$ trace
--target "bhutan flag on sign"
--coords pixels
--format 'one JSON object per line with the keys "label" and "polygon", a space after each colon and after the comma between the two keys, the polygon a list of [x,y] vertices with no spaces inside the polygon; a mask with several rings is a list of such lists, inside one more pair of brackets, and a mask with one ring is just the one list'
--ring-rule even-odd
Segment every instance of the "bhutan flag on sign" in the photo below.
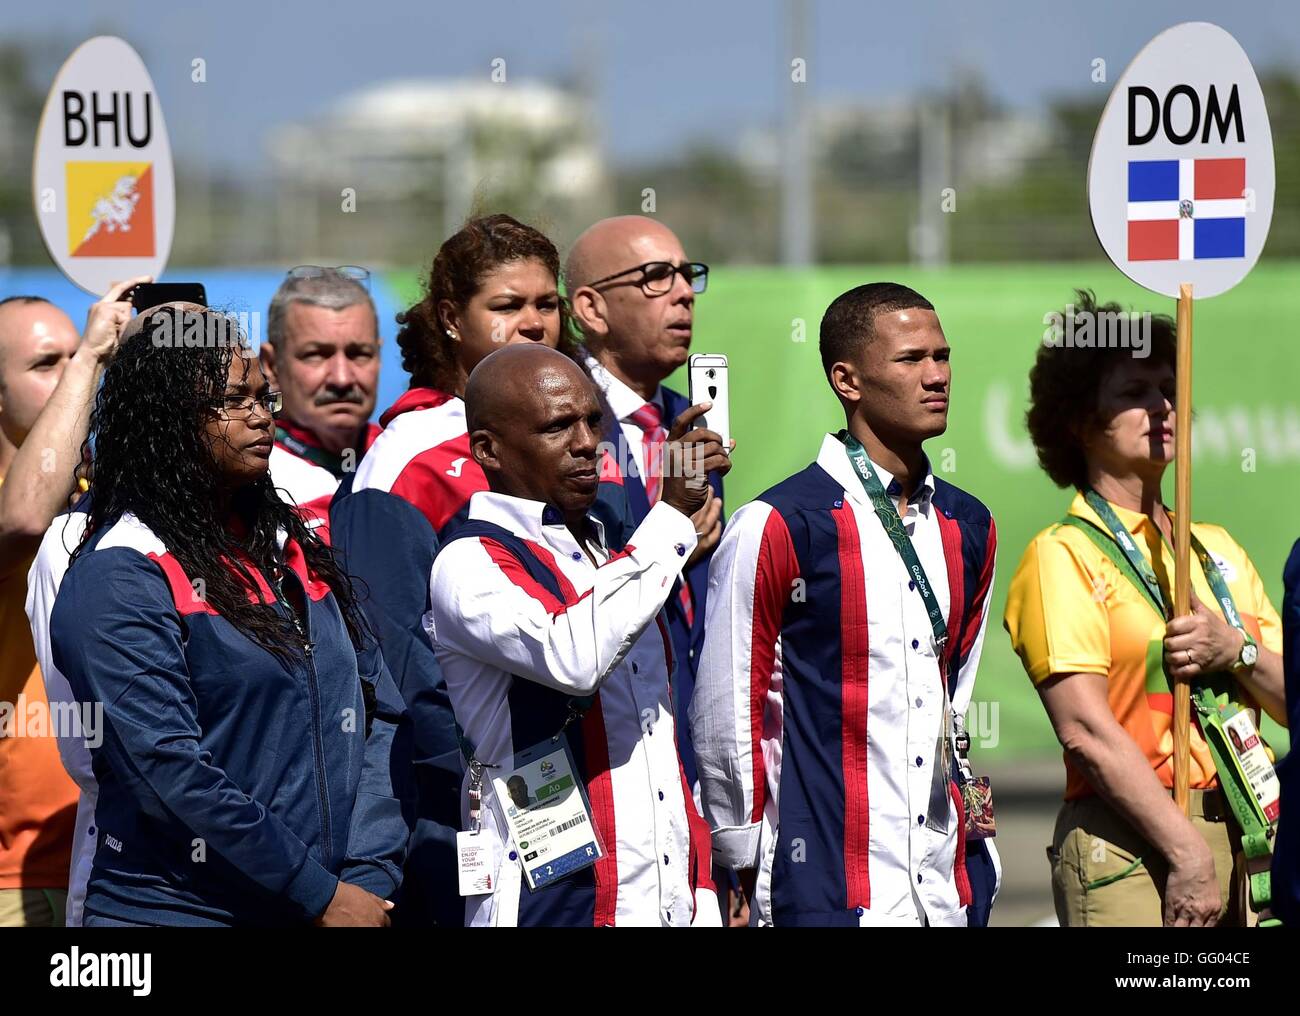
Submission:
{"label": "bhutan flag on sign", "polygon": [[155,253],[155,239],[152,164],[147,162],[68,161],[65,165],[69,256],[77,257],[152,257]]}

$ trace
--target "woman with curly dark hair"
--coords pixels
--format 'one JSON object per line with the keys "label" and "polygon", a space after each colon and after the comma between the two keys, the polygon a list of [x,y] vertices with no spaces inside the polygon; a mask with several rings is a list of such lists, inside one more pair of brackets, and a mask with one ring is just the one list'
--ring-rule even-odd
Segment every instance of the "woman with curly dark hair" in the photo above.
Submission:
{"label": "woman with curly dark hair", "polygon": [[137,317],[105,375],[90,419],[95,478],[86,525],[50,617],[54,660],[80,702],[103,712],[103,742],[90,745],[98,789],[95,817],[97,849],[85,900],[85,925],[387,925],[408,835],[398,796],[403,752],[409,750],[402,705],[345,575],[299,514],[276,495],[267,467],[278,404],[234,319],[195,305],[176,305]]}
{"label": "woman with curly dark hair", "polygon": [[1247,921],[1239,857],[1234,872],[1234,832],[1207,741],[1196,724],[1191,728],[1191,818],[1173,801],[1172,677],[1204,685],[1222,704],[1237,703],[1257,726],[1260,708],[1285,725],[1280,621],[1247,554],[1221,526],[1193,522],[1193,615],[1172,617],[1173,524],[1160,489],[1175,446],[1175,336],[1169,317],[1124,314],[1118,304],[1097,305],[1092,293],[1080,292],[1064,315],[1056,315],[1032,370],[1027,426],[1044,470],[1058,486],[1077,490],[1066,517],[1034,537],[1011,582],[1004,623],[1064,748],[1067,785],[1049,853],[1057,917],[1062,925],[1206,925]]}
{"label": "woman with curly dark hair", "polygon": [[502,213],[471,219],[442,245],[433,259],[422,299],[397,316],[403,368],[411,375],[411,388],[426,388],[461,397],[470,371],[488,354],[502,345],[517,342],[538,342],[573,355],[567,305],[558,290],[559,256],[555,246],[543,233]]}
{"label": "woman with curly dark hair", "polygon": [[[554,244],[541,232],[502,213],[472,219],[442,244],[434,258],[422,299],[398,316],[398,342],[412,385],[381,418],[384,429],[331,506],[331,538],[353,574],[365,580],[371,594],[363,605],[413,717],[421,819],[412,840],[405,885],[394,918],[397,923],[462,925],[465,901],[457,893],[455,832],[460,828],[461,750],[446,689],[424,626],[433,560],[439,547],[468,516],[471,496],[488,488],[485,474],[471,456],[463,396],[467,378],[479,361],[501,345],[532,342],[558,349],[582,364],[569,332],[567,307],[558,290],[559,254]],[[633,527],[615,464],[605,455],[596,514],[606,526],[607,542],[619,549]]]}

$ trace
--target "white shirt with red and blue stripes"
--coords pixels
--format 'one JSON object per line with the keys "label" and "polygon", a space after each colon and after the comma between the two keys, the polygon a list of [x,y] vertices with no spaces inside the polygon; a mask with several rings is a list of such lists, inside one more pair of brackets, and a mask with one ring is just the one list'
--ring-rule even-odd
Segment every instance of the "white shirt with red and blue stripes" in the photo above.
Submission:
{"label": "white shirt with red and blue stripes", "polygon": [[[697,540],[691,520],[667,504],[656,505],[621,552],[611,554],[605,547],[602,526],[592,518],[596,538],[587,545],[600,565],[594,565],[552,506],[493,492],[479,492],[470,501],[469,523],[486,522],[519,540],[549,574],[562,595],[551,594],[497,539],[471,534],[447,543],[433,564],[426,627],[447,684],[456,717],[478,760],[490,765],[509,765],[514,753],[537,743],[534,717],[515,713],[524,697],[537,694],[594,698],[571,734],[582,738],[593,821],[603,838],[606,855],[596,866],[594,892],[563,910],[572,923],[629,926],[720,925],[720,914],[709,872],[709,833],[685,788],[676,742],[670,685],[671,650],[661,609]],[[564,881],[539,893],[528,892],[489,779],[483,782],[482,833],[490,844],[494,892],[466,899],[466,924],[474,927],[525,924],[539,897],[569,892]],[[469,828],[468,775],[462,792],[464,828]]]}
{"label": "white shirt with red and blue stripes", "polygon": [[[837,437],[827,435],[815,463],[742,508],[730,519],[711,565],[704,649],[690,713],[705,816],[712,826],[715,856],[733,869],[758,868],[754,921],[761,924],[965,925],[971,894],[959,792],[951,781],[946,833],[933,830],[926,823],[938,735],[945,707],[944,668],[948,671],[952,709],[963,715],[969,705],[986,625],[994,567],[995,531],[987,510],[975,499],[928,473],[907,503],[903,522],[949,624],[948,650],[937,653],[927,611]],[[889,472],[872,463],[897,506],[900,490]]]}

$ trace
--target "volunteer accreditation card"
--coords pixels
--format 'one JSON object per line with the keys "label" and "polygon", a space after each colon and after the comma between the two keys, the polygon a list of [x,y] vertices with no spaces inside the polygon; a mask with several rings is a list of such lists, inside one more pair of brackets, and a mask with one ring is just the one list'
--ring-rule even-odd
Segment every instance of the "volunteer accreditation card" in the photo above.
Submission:
{"label": "volunteer accreditation card", "polygon": [[1280,783],[1273,765],[1265,749],[1249,711],[1239,709],[1223,717],[1223,725],[1237,762],[1251,789],[1267,823],[1276,822],[1280,814]]}
{"label": "volunteer accreditation card", "polygon": [[581,780],[577,779],[566,736],[562,734],[557,738],[550,738],[516,754],[510,767],[503,767],[493,774],[493,787],[518,853],[529,888],[538,889],[594,864],[604,855]]}

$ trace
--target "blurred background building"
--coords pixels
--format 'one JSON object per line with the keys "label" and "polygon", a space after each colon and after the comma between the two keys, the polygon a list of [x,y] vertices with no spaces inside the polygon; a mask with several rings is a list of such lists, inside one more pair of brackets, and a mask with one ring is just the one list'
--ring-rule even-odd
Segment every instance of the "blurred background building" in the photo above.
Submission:
{"label": "blurred background building", "polygon": [[[427,259],[438,239],[455,231],[477,205],[508,211],[545,229],[595,219],[611,205],[610,182],[598,141],[592,104],[574,89],[530,82],[503,87],[488,81],[412,79],[381,84],[343,97],[319,120],[285,125],[269,142],[276,199],[274,254],[279,258],[297,256],[291,253],[350,249],[366,264],[408,264]],[[350,222],[335,213],[346,189],[362,183],[369,227],[358,235]]]}
{"label": "blurred background building", "polygon": [[[843,95],[818,86],[817,54],[825,40],[809,37],[809,83],[787,87],[799,100],[708,131],[683,130],[671,145],[652,152],[610,153],[598,91],[618,68],[575,56],[549,79],[492,79],[492,64],[484,59],[481,74],[394,77],[378,65],[366,84],[270,125],[253,151],[205,164],[179,142],[177,119],[195,112],[170,98],[162,76],[154,70],[173,136],[178,194],[175,263],[243,265],[303,261],[330,254],[378,265],[419,264],[474,208],[505,210],[536,223],[563,242],[599,215],[642,210],[652,189],[654,212],[672,220],[695,256],[722,263],[789,264],[781,212],[791,187],[807,189],[803,229],[810,263],[1048,261],[1094,258],[1099,254],[1088,219],[1083,181],[1092,135],[1109,86],[1080,70],[1074,91],[1015,106],[996,96],[988,68],[970,64],[935,68],[925,88],[899,95]],[[0,43],[0,264],[48,264],[30,209],[30,152],[44,95],[56,67],[84,35],[46,35]],[[1300,255],[1300,78],[1295,65],[1259,67],[1272,121],[1277,160],[1277,206],[1267,255]],[[823,6],[804,1],[779,8],[808,22]],[[689,101],[690,85],[649,98],[655,104]],[[356,215],[340,215],[346,187],[355,191]],[[157,68],[159,54],[146,43],[138,46],[148,66]],[[213,114],[200,104],[199,122]]]}

